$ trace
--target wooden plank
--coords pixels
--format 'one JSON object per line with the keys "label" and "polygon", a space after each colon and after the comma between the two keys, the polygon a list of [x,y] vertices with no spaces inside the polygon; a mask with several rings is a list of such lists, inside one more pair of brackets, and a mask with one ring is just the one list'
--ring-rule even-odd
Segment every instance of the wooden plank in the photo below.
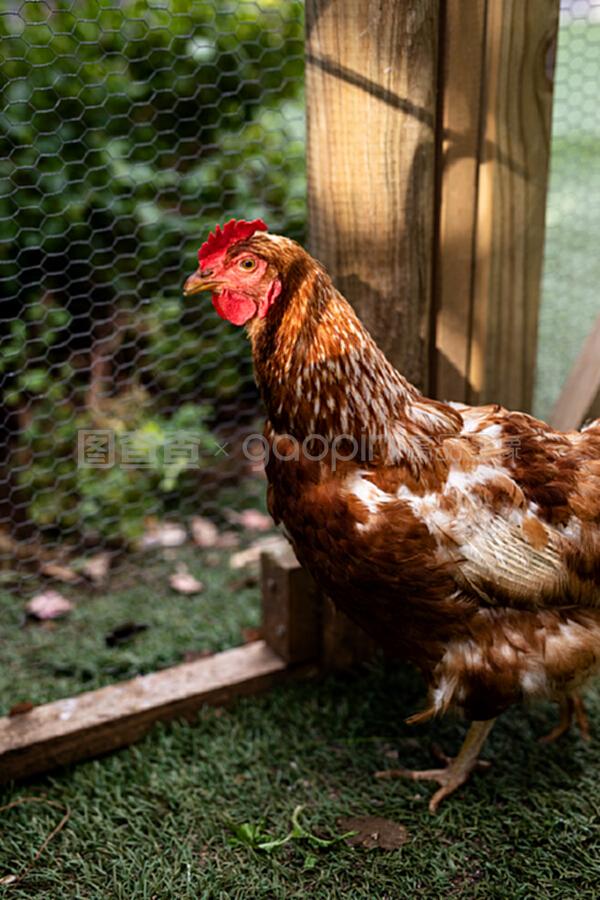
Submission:
{"label": "wooden plank", "polygon": [[554,407],[550,417],[550,423],[559,430],[569,430],[579,428],[588,414],[593,415],[592,410],[600,391],[600,315],[596,321],[578,357],[573,366],[561,393]]}
{"label": "wooden plank", "polygon": [[262,630],[264,639],[277,654],[289,663],[315,662],[324,670],[348,668],[372,656],[378,646],[366,633],[342,612],[336,609],[332,601],[325,597],[307,571],[302,568],[291,548],[288,544],[280,549],[266,552],[261,559],[261,575],[263,614]]}
{"label": "wooden plank", "polygon": [[365,661],[374,655],[378,647],[377,643],[370,637],[343,612],[337,608],[329,598],[323,596],[322,607],[322,642],[321,663],[324,670],[337,670],[346,669]]}
{"label": "wooden plank", "polygon": [[558,28],[559,0],[488,0],[486,26],[485,91],[482,119],[482,141],[479,179],[472,346],[469,366],[470,402],[495,401],[512,408],[531,409],[537,348],[537,326],[540,297],[551,130],[553,65]]}
{"label": "wooden plank", "polygon": [[550,143],[553,65],[558,25],[559,0],[476,0],[466,5],[462,0],[446,0],[443,44],[443,148],[439,216],[439,249],[436,274],[436,395],[476,403],[495,401],[514,408],[530,409],[533,393]]}
{"label": "wooden plank", "polygon": [[437,54],[439,0],[413,0],[383,4],[377,0],[307,0],[306,82],[307,86],[307,145],[309,228],[311,250],[327,267],[336,284],[353,305],[389,359],[417,386],[426,388],[431,327],[431,283],[433,244]]}
{"label": "wooden plank", "polygon": [[486,0],[447,0],[443,25],[440,88],[442,100],[440,160],[439,231],[434,289],[436,317],[435,333],[436,347],[432,388],[438,398],[466,402],[469,396],[468,379],[474,294],[474,258],[476,239],[479,163],[481,152],[481,121],[484,80]]}
{"label": "wooden plank", "polygon": [[0,719],[0,783],[45,772],[64,764],[99,755],[128,745],[140,739],[158,721],[193,717],[203,704],[222,704],[237,696],[251,694],[271,687],[292,671],[263,641],[257,641],[195,662],[184,664],[35,708],[22,715]]}
{"label": "wooden plank", "polygon": [[288,663],[298,663],[318,659],[320,655],[320,599],[315,583],[307,571],[303,569],[295,556],[291,546],[286,544],[279,549],[264,553],[261,558],[262,624],[263,637],[274,652]]}
{"label": "wooden plank", "polygon": [[[309,240],[312,253],[325,264],[339,289],[349,299],[387,357],[418,387],[428,389],[432,335],[432,261],[434,252],[435,140],[438,35],[440,3],[436,0],[407,0],[401,3],[382,3],[377,0],[306,0],[307,170],[308,174]],[[372,654],[374,644],[362,630],[324,598],[322,608],[322,663],[325,668],[343,668]]]}

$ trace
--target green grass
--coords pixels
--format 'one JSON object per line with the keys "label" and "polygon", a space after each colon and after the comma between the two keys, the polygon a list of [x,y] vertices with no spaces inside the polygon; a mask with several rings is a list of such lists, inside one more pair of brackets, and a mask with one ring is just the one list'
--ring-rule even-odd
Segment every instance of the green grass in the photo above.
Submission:
{"label": "green grass", "polygon": [[[555,721],[555,709],[511,710],[497,725],[484,752],[495,764],[446,802],[437,818],[429,815],[426,804],[432,786],[374,780],[373,770],[392,764],[385,753],[396,749],[403,765],[430,766],[429,745],[434,738],[450,751],[458,746],[464,727],[448,720],[420,730],[405,726],[402,718],[421,703],[421,682],[411,671],[377,662],[372,668],[322,681],[279,688],[267,696],[241,701],[228,710],[204,710],[193,727],[181,723],[160,727],[138,745],[98,761],[81,764],[58,775],[0,793],[0,802],[41,794],[70,808],[72,817],[21,884],[4,889],[8,897],[144,899],[165,898],[354,898],[360,900],[413,898],[597,898],[600,873],[597,839],[600,822],[600,790],[597,743],[586,745],[574,735],[551,747],[542,747],[534,739]],[[294,807],[305,804],[304,821],[317,835],[339,834],[338,816],[370,814],[391,818],[409,828],[409,842],[399,850],[388,852],[337,845],[315,853],[314,869],[305,870],[306,850],[292,842],[269,856],[229,842],[229,823],[261,822],[272,835],[286,835]],[[0,814],[0,874],[15,872],[25,864],[62,814],[56,809],[28,805]],[[600,695],[592,693],[590,706],[598,734]]]}
{"label": "green grass", "polygon": [[[241,573],[228,568],[228,554],[185,547],[151,552],[120,567],[107,586],[101,588],[57,585],[60,591],[75,602],[75,610],[68,617],[46,625],[24,622],[25,599],[7,591],[0,593],[0,716],[18,701],[47,702],[180,662],[187,651],[218,650],[241,644],[241,628],[259,624],[260,612],[258,588],[241,586]],[[191,573],[204,583],[204,592],[191,596],[178,594],[169,587],[168,579],[178,563],[185,563]],[[148,629],[121,646],[108,647],[104,637],[127,620],[146,625]]]}

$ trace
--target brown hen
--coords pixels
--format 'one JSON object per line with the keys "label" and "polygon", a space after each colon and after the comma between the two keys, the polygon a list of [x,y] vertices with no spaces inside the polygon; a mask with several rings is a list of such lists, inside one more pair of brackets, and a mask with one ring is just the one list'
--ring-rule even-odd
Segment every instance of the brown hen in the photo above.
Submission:
{"label": "brown hen", "polygon": [[320,264],[291,239],[266,233],[264,222],[231,222],[212,234],[199,252],[200,268],[185,282],[186,295],[209,289],[220,316],[247,329],[252,347],[256,380],[268,412],[265,440],[269,508],[276,522],[282,523],[298,557],[340,608],[396,655],[400,653],[421,668],[429,687],[429,706],[411,719],[418,722],[453,709],[473,721],[460,753],[446,768],[413,773],[398,769],[379,775],[434,779],[442,785],[432,798],[431,809],[467,779],[496,717],[513,703],[554,697],[563,705],[563,718],[550,740],[567,729],[574,711],[585,735],[588,726],[577,690],[600,666],[600,420],[580,432],[560,433],[531,416],[494,405],[477,408],[427,399],[390,365]]}

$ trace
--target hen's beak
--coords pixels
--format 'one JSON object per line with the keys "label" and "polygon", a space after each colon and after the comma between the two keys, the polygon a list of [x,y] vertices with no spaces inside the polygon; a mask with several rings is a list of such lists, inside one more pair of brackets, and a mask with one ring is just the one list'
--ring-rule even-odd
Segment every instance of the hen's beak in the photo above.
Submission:
{"label": "hen's beak", "polygon": [[220,286],[220,282],[211,277],[207,272],[203,274],[199,268],[195,273],[188,277],[183,286],[183,295],[190,296],[205,291],[214,291]]}

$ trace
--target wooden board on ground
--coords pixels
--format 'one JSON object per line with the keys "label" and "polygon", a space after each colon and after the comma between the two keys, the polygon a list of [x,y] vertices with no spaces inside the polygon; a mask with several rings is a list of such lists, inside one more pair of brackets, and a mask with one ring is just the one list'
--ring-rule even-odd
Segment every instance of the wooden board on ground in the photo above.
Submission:
{"label": "wooden board on ground", "polygon": [[65,764],[99,755],[128,745],[140,739],[156,722],[193,717],[203,704],[221,705],[236,696],[259,692],[276,684],[287,674],[296,673],[261,640],[193,662],[180,665],[76,696],[33,708],[30,712],[0,719],[0,783],[45,772]]}

